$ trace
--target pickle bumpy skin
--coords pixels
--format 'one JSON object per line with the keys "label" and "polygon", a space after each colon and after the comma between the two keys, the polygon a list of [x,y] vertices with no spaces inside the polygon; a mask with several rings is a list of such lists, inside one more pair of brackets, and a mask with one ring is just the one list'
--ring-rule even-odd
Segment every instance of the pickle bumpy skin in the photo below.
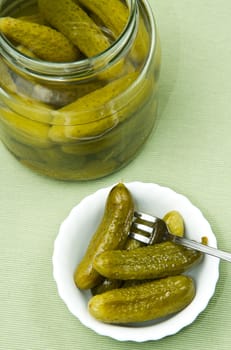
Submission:
{"label": "pickle bumpy skin", "polygon": [[96,256],[93,263],[94,268],[102,275],[109,278],[126,280],[133,279],[153,279],[165,277],[167,276],[180,274],[198,264],[202,260],[203,254],[197,251],[183,247],[172,242],[168,241],[168,242],[159,243],[151,246],[142,247],[131,250],[117,250],[104,252]]}
{"label": "pickle bumpy skin", "polygon": [[97,15],[104,24],[113,34],[116,39],[119,36],[125,27],[127,23],[129,15],[129,11],[127,6],[119,0],[79,0],[74,2],[78,2],[92,12]]}
{"label": "pickle bumpy skin", "polygon": [[93,267],[93,261],[97,254],[110,249],[115,249],[118,247],[122,248],[127,238],[132,220],[133,216],[134,206],[132,198],[130,193],[124,184],[120,183],[113,187],[109,194],[107,199],[104,213],[101,222],[91,240],[84,256],[77,268],[74,275],[74,279],[77,286],[82,289],[87,289],[95,287],[103,279]]}
{"label": "pickle bumpy skin", "polygon": [[88,57],[94,56],[106,50],[110,46],[110,42],[100,29],[95,23],[87,14],[78,4],[71,0],[38,0],[39,7],[42,14],[45,18],[51,25],[62,33],[76,46]]}
{"label": "pickle bumpy skin", "polygon": [[43,60],[57,62],[62,62],[75,61],[78,57],[78,51],[69,41],[64,35],[49,27],[35,23],[9,17],[4,17],[0,19],[0,31],[8,38],[13,41],[26,47],[38,57]]}
{"label": "pickle bumpy skin", "polygon": [[193,299],[195,295],[195,289],[194,282],[190,277],[182,275],[177,276],[172,276],[159,280],[147,282],[142,284],[124,288],[117,289],[94,296],[89,300],[88,307],[90,314],[97,319],[106,323],[116,323],[114,324],[133,322],[141,322],[155,319],[166,316],[179,311],[186,307]]}
{"label": "pickle bumpy skin", "polygon": [[[113,35],[115,39],[121,34],[125,27],[128,21],[129,17],[129,9],[124,3],[119,0],[74,0],[80,3],[99,17],[100,19]],[[144,19],[140,18],[139,23],[138,33],[131,51],[131,56],[133,61],[138,64],[144,61],[148,55],[149,43],[149,36],[143,20]]]}

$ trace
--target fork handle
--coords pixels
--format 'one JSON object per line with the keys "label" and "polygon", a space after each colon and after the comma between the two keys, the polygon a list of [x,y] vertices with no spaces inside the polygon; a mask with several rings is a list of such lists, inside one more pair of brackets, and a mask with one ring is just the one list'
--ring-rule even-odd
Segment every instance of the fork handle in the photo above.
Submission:
{"label": "fork handle", "polygon": [[197,250],[215,257],[231,262],[231,254],[227,252],[208,246],[205,245],[195,241],[187,239],[182,237],[174,236],[173,240],[174,242],[184,246],[190,248]]}

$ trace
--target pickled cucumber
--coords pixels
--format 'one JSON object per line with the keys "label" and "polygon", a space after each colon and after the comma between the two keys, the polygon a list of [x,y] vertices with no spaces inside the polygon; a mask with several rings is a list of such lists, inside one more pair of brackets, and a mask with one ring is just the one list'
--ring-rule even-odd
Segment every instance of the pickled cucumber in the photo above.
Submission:
{"label": "pickled cucumber", "polygon": [[[73,0],[61,0],[57,2],[54,0],[40,0],[38,1],[41,13],[43,14],[45,18],[51,25],[62,33],[87,57],[97,56],[106,50],[111,46],[111,42],[109,38],[84,10],[84,9],[80,7],[78,3]],[[108,62],[102,62],[104,66],[108,63],[108,66],[104,69],[100,70],[97,62],[93,68],[92,69],[96,71],[99,70],[98,75],[98,78],[104,80],[110,80],[127,73],[130,69],[131,64],[125,63],[124,58],[121,58],[112,65]],[[92,65],[95,64],[92,60]]]}
{"label": "pickled cucumber", "polygon": [[168,228],[169,232],[175,235],[182,237],[184,236],[184,221],[182,216],[178,211],[174,210],[172,210],[164,215],[163,219],[165,222]]}
{"label": "pickled cucumber", "polygon": [[117,125],[116,121],[111,118],[106,118],[98,121],[93,122],[88,125],[66,126],[52,125],[49,131],[49,136],[50,140],[59,143],[73,143],[77,141],[75,140],[85,139],[87,140],[93,137],[102,136],[103,134],[102,129],[106,132],[111,129]]}
{"label": "pickled cucumber", "polygon": [[195,287],[193,279],[187,276],[180,275],[178,276],[172,276],[162,279],[124,288],[117,289],[94,296],[89,300],[88,307],[90,314],[97,319],[106,323],[124,323],[141,322],[150,320],[154,320],[161,317],[167,316],[180,311],[190,304],[195,295]]}
{"label": "pickled cucumber", "polygon": [[108,278],[125,280],[134,279],[153,279],[165,277],[171,275],[176,275],[182,273],[196,265],[202,260],[203,254],[197,251],[181,246],[169,241],[149,246],[142,247],[132,250],[120,250],[106,251],[96,256],[93,262],[94,268],[102,275]]}
{"label": "pickled cucumber", "polygon": [[1,97],[7,107],[9,107],[12,111],[19,115],[19,116],[24,117],[24,121],[25,125],[27,123],[27,119],[32,120],[43,123],[49,125],[52,120],[52,113],[51,115],[52,108],[48,105],[44,103],[37,101],[30,97],[17,94],[18,93],[12,93],[10,97],[10,95],[2,95]]}
{"label": "pickled cucumber", "polygon": [[[119,37],[122,32],[127,24],[129,17],[129,10],[127,6],[122,1],[118,0],[74,0],[80,3],[89,10],[96,14],[104,24],[106,28],[108,28],[115,38]],[[149,36],[143,20],[140,18],[138,32],[133,47],[131,51],[131,56],[135,63],[139,63],[143,62],[146,58],[148,53],[149,45]]]}
{"label": "pickled cucumber", "polygon": [[[129,74],[110,83],[104,87],[93,92],[83,97],[59,110],[50,112],[54,117],[52,126],[49,132],[50,139],[56,142],[67,143],[82,139],[89,139],[93,137],[105,135],[109,131],[116,127],[126,119],[131,117],[131,124],[134,117],[133,113],[138,113],[138,109],[145,105],[155,89],[155,85],[151,78],[144,79],[142,83],[132,86],[138,74],[135,72]],[[123,91],[129,88],[132,85],[131,90],[126,92],[125,96],[122,96]],[[118,147],[118,138],[114,138],[114,142]],[[110,145],[113,143],[113,139],[108,139]],[[125,102],[130,99],[130,104]],[[125,129],[122,130],[124,135]],[[117,101],[117,95],[119,98]]]}
{"label": "pickled cucumber", "polygon": [[13,136],[15,140],[24,144],[29,145],[40,147],[48,147],[52,144],[48,137],[49,126],[45,124],[34,121],[23,117],[5,108],[0,108],[0,124],[3,123],[8,133]]}
{"label": "pickled cucumber", "polygon": [[52,116],[54,117],[53,122],[56,125],[69,125],[84,124],[93,122],[106,117],[111,114],[111,109],[106,108],[101,110],[105,105],[111,101],[125,90],[136,80],[138,76],[138,72],[133,72],[117,79],[103,87],[100,88],[82,97],[60,109],[52,112]]}
{"label": "pickled cucumber", "polygon": [[[105,118],[98,122],[100,137],[93,137],[88,139],[84,139],[84,136],[89,135],[93,135],[94,127],[96,127],[97,123],[75,126],[73,131],[79,129],[84,140],[75,140],[73,136],[75,133],[68,132],[64,135],[64,130],[69,128],[68,126],[64,128],[60,126],[55,128],[57,132],[56,137],[62,143],[62,151],[68,154],[76,154],[77,156],[86,155],[90,157],[98,157],[104,159],[109,156],[119,162],[124,163],[124,159],[130,159],[135,153],[137,148],[145,141],[151,130],[150,126],[152,125],[153,115],[148,113],[152,104],[152,110],[155,115],[156,111],[156,104],[155,99],[151,99],[152,89],[152,85],[147,82],[141,86],[140,91],[134,94],[132,104],[134,103],[134,111],[131,104],[125,105],[118,113],[111,117]],[[138,139],[142,133],[142,142]],[[110,121],[113,128],[109,129]],[[54,137],[54,129],[51,136]],[[116,124],[116,118],[118,121]]]}
{"label": "pickled cucumber", "polygon": [[129,11],[127,6],[119,0],[109,0],[111,1],[105,0],[75,0],[76,3],[79,3],[92,12],[97,15],[107,28],[113,33],[115,39],[121,34],[127,23],[129,14]]}
{"label": "pickled cucumber", "polygon": [[74,45],[70,43],[68,39],[64,35],[53,29],[47,26],[14,18],[8,17],[2,17],[0,20],[0,31],[9,39],[15,42],[24,46],[28,49],[38,57],[46,61],[59,62],[64,62],[75,61],[79,56],[78,51]]}
{"label": "pickled cucumber", "polygon": [[74,141],[77,139],[94,137],[95,136],[101,136],[116,126],[120,122],[129,115],[125,108],[136,108],[136,99],[132,105],[127,106],[123,109],[120,108],[115,104],[110,103],[113,99],[129,87],[134,82],[137,77],[137,73],[131,73],[110,83],[104,87],[84,96],[76,101],[56,111],[52,111],[51,113],[54,118],[53,123],[54,125],[50,128],[49,135],[50,139],[56,142],[69,142]]}
{"label": "pickled cucumber", "polygon": [[100,223],[90,242],[86,252],[83,258],[77,268],[74,275],[74,279],[77,286],[82,289],[94,288],[100,282],[102,278],[99,274],[93,267],[93,261],[97,254],[110,249],[122,248],[127,238],[132,220],[133,216],[134,206],[131,194],[130,193],[124,184],[120,183],[112,188],[107,198],[104,214]]}
{"label": "pickled cucumber", "polygon": [[41,12],[44,17],[51,25],[62,33],[77,47],[88,57],[94,56],[106,50],[110,45],[108,38],[104,35],[100,29],[80,6],[72,0],[38,0],[39,7]]}

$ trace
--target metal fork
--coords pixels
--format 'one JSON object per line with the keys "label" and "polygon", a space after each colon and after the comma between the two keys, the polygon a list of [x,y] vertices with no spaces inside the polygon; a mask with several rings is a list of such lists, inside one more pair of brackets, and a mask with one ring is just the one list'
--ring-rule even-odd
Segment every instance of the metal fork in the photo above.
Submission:
{"label": "metal fork", "polygon": [[162,241],[169,240],[173,241],[173,242],[184,246],[190,248],[197,250],[215,257],[231,262],[231,254],[227,252],[220,250],[192,240],[174,235],[169,231],[165,222],[161,219],[157,217],[141,212],[135,211],[134,214],[134,218],[133,222],[129,236],[141,242],[146,244],[150,244],[157,243]]}

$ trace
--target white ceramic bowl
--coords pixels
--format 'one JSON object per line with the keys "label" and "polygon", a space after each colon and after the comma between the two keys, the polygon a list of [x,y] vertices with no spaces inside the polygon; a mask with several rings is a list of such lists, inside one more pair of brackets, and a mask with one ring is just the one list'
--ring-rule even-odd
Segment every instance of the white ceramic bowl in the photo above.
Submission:
{"label": "white ceramic bowl", "polygon": [[[188,273],[193,277],[196,283],[196,296],[189,306],[180,312],[168,318],[153,322],[150,322],[133,326],[124,326],[105,324],[94,319],[89,313],[87,307],[88,301],[91,295],[89,291],[80,291],[75,285],[73,278],[73,274],[77,265],[83,256],[91,237],[99,223],[103,214],[106,199],[110,190],[114,185],[107,188],[103,188],[83,199],[78,205],[73,208],[68,216],[61,225],[57,238],[54,245],[53,262],[53,272],[54,278],[57,284],[59,294],[70,311],[74,315],[85,325],[99,334],[113,338],[122,341],[133,341],[140,342],[150,340],[156,340],[174,334],[183,328],[193,322],[196,318],[206,307],[215,290],[219,275],[219,259],[210,256],[206,256],[202,263]],[[209,224],[200,211],[185,197],[168,188],[151,183],[131,182],[133,183],[125,183],[134,198],[136,209],[151,214],[162,217],[170,210],[178,210],[182,215],[185,221],[186,237],[200,241],[201,236],[207,236],[209,246],[217,247],[216,239]]]}

